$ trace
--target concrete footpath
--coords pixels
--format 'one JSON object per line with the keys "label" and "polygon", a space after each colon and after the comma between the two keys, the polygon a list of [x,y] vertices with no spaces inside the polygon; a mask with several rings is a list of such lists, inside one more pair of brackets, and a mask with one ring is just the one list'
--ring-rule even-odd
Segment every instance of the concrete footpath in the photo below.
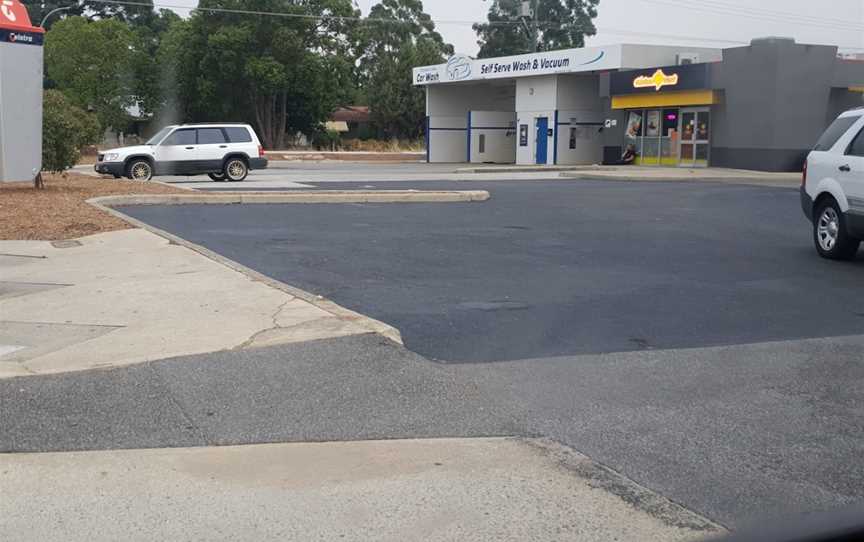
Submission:
{"label": "concrete footpath", "polygon": [[0,283],[0,378],[114,367],[175,356],[366,333],[371,330],[318,307],[145,230],[133,229],[95,235],[72,241],[0,241],[0,268],[4,269]]}
{"label": "concrete footpath", "polygon": [[[252,445],[232,447],[6,455],[0,457],[0,482],[5,496],[0,501],[0,532],[5,541],[36,540],[98,541],[107,540],[426,540],[563,540],[598,541],[621,540],[660,541],[694,540],[722,531],[717,526],[658,497],[580,455],[543,441],[495,438]],[[604,488],[608,485],[623,485],[634,499],[652,502],[649,511],[632,506]]]}

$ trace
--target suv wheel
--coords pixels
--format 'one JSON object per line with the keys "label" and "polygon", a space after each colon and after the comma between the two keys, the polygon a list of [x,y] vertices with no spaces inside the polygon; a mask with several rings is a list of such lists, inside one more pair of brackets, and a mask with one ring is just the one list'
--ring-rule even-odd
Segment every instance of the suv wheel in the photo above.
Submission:
{"label": "suv wheel", "polygon": [[818,204],[814,214],[813,228],[814,240],[817,251],[823,257],[836,260],[849,260],[855,257],[861,241],[849,236],[846,230],[845,218],[834,198],[826,198]]}
{"label": "suv wheel", "polygon": [[212,180],[218,182],[225,181],[226,179],[224,172],[222,173],[208,173],[208,177]]}
{"label": "suv wheel", "polygon": [[134,159],[128,166],[127,171],[127,175],[131,180],[140,181],[148,181],[152,179],[153,175],[153,168],[149,161],[142,159]]}
{"label": "suv wheel", "polygon": [[237,182],[242,181],[248,176],[248,167],[245,161],[241,158],[231,158],[225,163],[224,172],[225,177],[228,181]]}

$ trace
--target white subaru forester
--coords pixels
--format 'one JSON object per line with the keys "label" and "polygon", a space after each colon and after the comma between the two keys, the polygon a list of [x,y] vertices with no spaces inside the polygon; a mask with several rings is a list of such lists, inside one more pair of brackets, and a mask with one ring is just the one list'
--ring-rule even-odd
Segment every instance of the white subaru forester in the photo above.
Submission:
{"label": "white subaru forester", "polygon": [[263,149],[254,130],[248,124],[190,124],[166,126],[143,145],[117,148],[100,153],[94,167],[96,172],[112,175],[116,178],[127,177],[133,180],[146,181],[157,175],[195,175],[206,174],[216,181],[243,181],[250,170],[265,169],[267,164]]}
{"label": "white subaru forester", "polygon": [[825,131],[805,161],[801,190],[801,202],[803,211],[813,225],[813,236],[816,249],[821,256],[832,259],[854,259],[864,235],[864,107],[842,113]]}

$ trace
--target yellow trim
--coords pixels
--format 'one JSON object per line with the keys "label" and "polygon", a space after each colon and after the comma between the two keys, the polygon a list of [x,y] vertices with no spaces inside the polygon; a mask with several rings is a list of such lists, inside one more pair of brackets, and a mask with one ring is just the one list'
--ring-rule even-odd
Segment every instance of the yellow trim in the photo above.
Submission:
{"label": "yellow trim", "polygon": [[849,91],[854,92],[864,93],[864,86],[853,86],[848,88]]}
{"label": "yellow trim", "polygon": [[709,105],[718,103],[717,94],[711,90],[663,92],[648,94],[640,94],[612,96],[612,109],[625,109],[659,107],[682,106]]}

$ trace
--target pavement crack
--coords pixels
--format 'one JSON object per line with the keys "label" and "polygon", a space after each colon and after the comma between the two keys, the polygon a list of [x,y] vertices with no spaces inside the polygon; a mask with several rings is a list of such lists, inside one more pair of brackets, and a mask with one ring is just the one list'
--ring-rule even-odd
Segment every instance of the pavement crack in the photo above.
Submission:
{"label": "pavement crack", "polygon": [[295,298],[293,297],[289,297],[277,307],[271,316],[271,327],[266,328],[253,333],[250,337],[231,350],[241,350],[247,348],[255,342],[261,335],[277,329],[281,329],[285,327],[278,324],[278,318],[281,312],[284,310],[288,303],[292,302]]}

